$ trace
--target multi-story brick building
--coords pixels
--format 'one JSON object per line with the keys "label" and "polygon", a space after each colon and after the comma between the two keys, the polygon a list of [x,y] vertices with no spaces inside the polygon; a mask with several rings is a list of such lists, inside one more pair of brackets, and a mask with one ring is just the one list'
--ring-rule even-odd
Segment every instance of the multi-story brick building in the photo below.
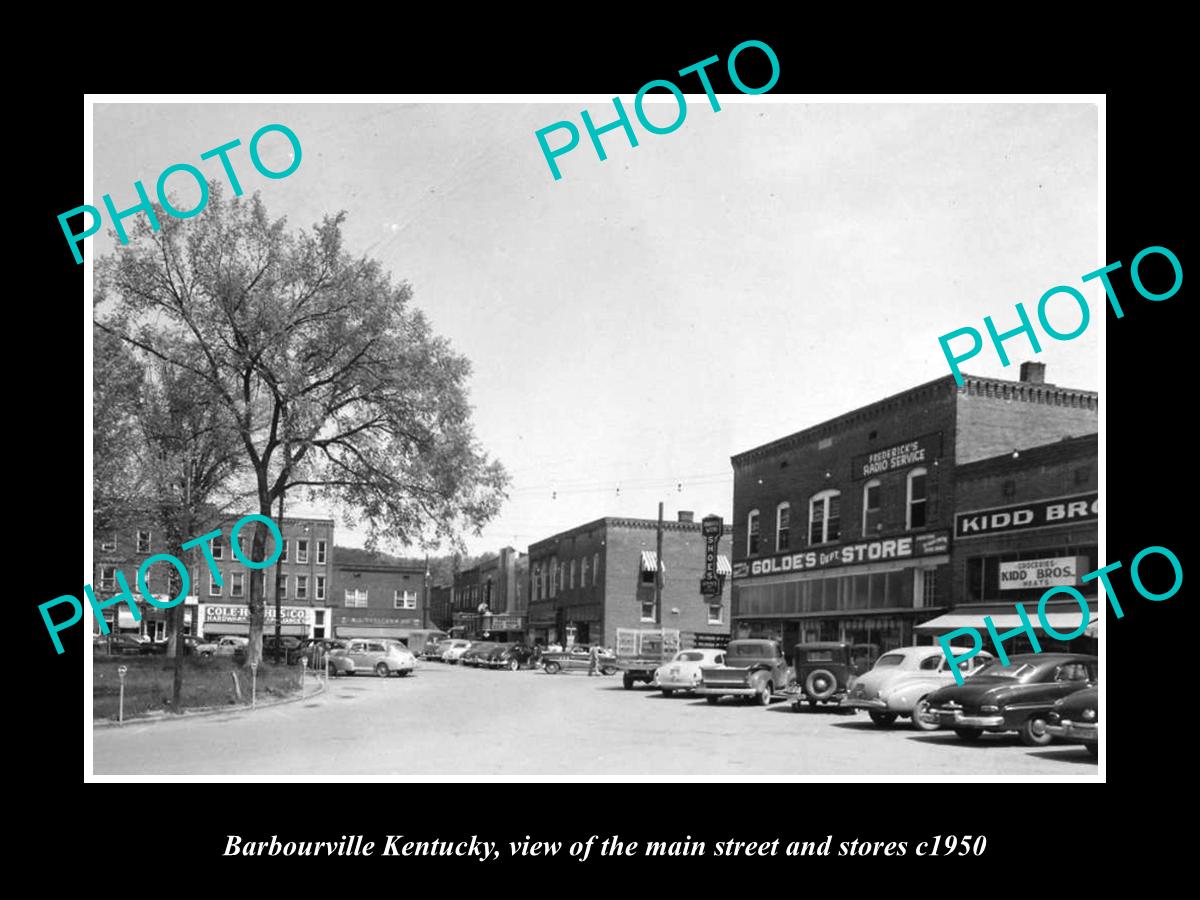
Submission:
{"label": "multi-story brick building", "polygon": [[733,457],[734,478],[733,635],[779,638],[787,650],[800,641],[831,640],[878,644],[881,650],[914,642],[914,626],[959,601],[950,565],[956,497],[956,467],[1071,437],[1097,432],[1097,394],[1044,384],[1044,364],[1028,362],[1021,367],[1021,382],[968,377],[960,389],[950,377],[937,379]]}
{"label": "multi-story brick building", "polygon": [[[1014,605],[1020,601],[1037,627],[1036,609],[1042,594],[1052,586],[1072,586],[1087,599],[1089,620],[1096,620],[1098,579],[1083,584],[1080,577],[1098,568],[1098,435],[1091,434],[1007,453],[957,466],[954,473],[956,502],[951,570],[953,610],[917,626],[918,634],[935,636],[963,626],[986,630],[982,618],[989,615],[1000,633],[1022,625]],[[1082,613],[1078,601],[1062,594],[1048,601],[1045,614],[1054,630],[1068,635],[1080,627]],[[1042,634],[1038,641],[1047,649],[1096,650],[1093,629],[1065,645]],[[1033,649],[1024,635],[1004,643],[1008,654]]]}
{"label": "multi-story brick building", "polygon": [[[185,630],[206,636],[249,633],[248,597],[251,578],[258,574],[237,559],[228,544],[232,527],[241,516],[208,515],[222,534],[210,541],[211,568],[198,547],[184,553],[178,543],[171,543],[150,513],[129,529],[94,535],[95,589],[98,600],[118,594],[115,572],[121,570],[139,601],[136,583],[137,570],[148,557],[162,552],[183,559],[189,569],[190,589],[185,601]],[[273,633],[275,618],[274,591],[280,591],[283,634],[320,637],[327,627],[329,611],[327,598],[330,551],[333,545],[334,520],[319,518],[284,518],[281,530],[284,540],[284,561],[266,568],[266,633]],[[158,640],[165,636],[170,611],[139,602],[142,621],[137,623],[124,603],[104,610],[110,629],[144,634]],[[175,569],[165,561],[149,568],[146,581],[151,593],[166,600],[178,596],[179,588]],[[242,555],[249,559],[253,522],[245,524],[239,535]],[[274,541],[268,536],[267,556],[274,553]]]}
{"label": "multi-story brick building", "polygon": [[526,638],[528,590],[528,556],[523,553],[518,554],[512,547],[503,547],[498,556],[484,561],[457,574],[454,583],[454,607],[453,624],[464,637],[485,637],[497,641],[520,640]]}
{"label": "multi-story brick building", "polygon": [[331,595],[333,610],[333,635],[340,638],[355,637],[387,637],[408,641],[412,632],[426,629],[426,568],[418,564],[363,563],[339,561],[335,548]]}
{"label": "multi-story brick building", "polygon": [[[529,545],[529,633],[534,642],[616,645],[616,628],[678,628],[683,634],[684,644],[690,646],[698,635],[728,635],[729,588],[722,577],[722,595],[709,598],[700,593],[700,582],[704,572],[705,543],[700,523],[694,522],[691,512],[680,511],[677,521],[664,521],[661,604],[655,605],[655,573],[658,567],[656,520],[606,517]],[[719,554],[718,570],[724,577],[730,570],[727,556]]]}

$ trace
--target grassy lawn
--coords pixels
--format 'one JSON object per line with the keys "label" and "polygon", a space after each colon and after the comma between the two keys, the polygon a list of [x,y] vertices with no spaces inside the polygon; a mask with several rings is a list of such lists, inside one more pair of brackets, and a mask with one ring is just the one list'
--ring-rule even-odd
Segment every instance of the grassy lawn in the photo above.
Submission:
{"label": "grassy lawn", "polygon": [[[128,668],[125,679],[124,716],[126,720],[157,711],[171,711],[175,660],[162,657],[119,657],[93,656],[93,699],[95,719],[118,719],[119,683],[117,667],[125,664]],[[236,666],[231,657],[203,658],[185,658],[181,703],[183,709],[228,706],[249,706],[251,695],[251,669],[247,666]],[[270,702],[297,693],[300,687],[301,667],[263,663],[257,669],[257,697],[259,702]],[[234,686],[234,672],[241,687],[240,703]]]}

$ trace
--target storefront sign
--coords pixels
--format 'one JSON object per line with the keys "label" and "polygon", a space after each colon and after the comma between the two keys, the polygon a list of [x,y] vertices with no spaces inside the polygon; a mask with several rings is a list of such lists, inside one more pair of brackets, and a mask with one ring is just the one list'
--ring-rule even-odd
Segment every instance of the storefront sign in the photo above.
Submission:
{"label": "storefront sign", "polygon": [[[249,624],[250,620],[249,606],[240,605],[223,605],[203,604],[205,624]],[[281,623],[308,626],[311,607],[292,607],[284,606],[281,610]],[[276,620],[274,605],[266,604],[264,622],[273,624]]]}
{"label": "storefront sign", "polygon": [[1009,590],[1058,586],[1072,586],[1078,584],[1078,576],[1085,570],[1087,560],[1083,557],[1055,557],[999,563],[999,585],[1001,590]]}
{"label": "storefront sign", "polygon": [[854,457],[852,461],[852,477],[857,480],[871,477],[880,473],[902,469],[931,462],[941,456],[942,448],[942,433],[938,432],[919,437],[911,441],[895,445],[875,452]]}
{"label": "storefront sign", "polygon": [[710,648],[717,649],[724,649],[728,644],[730,640],[730,635],[724,634],[695,633],[693,637],[693,648],[698,649]]}
{"label": "storefront sign", "polygon": [[718,544],[723,531],[723,519],[718,516],[707,516],[702,521],[702,530],[705,540],[705,565],[700,587],[703,596],[721,596],[721,586],[717,571],[718,557]]}
{"label": "storefront sign", "polygon": [[349,616],[336,618],[335,623],[339,625],[353,625],[381,627],[385,626],[406,627],[415,628],[420,627],[420,619],[415,617],[405,618],[390,616]]}
{"label": "storefront sign", "polygon": [[929,556],[947,552],[949,548],[949,533],[946,529],[921,534],[859,543],[829,549],[795,553],[734,564],[734,578],[749,578],[888,560]]}
{"label": "storefront sign", "polygon": [[1093,521],[1098,520],[1098,492],[1092,492],[1083,494],[1049,500],[961,513],[955,516],[955,536],[960,539],[986,534],[1001,533]]}

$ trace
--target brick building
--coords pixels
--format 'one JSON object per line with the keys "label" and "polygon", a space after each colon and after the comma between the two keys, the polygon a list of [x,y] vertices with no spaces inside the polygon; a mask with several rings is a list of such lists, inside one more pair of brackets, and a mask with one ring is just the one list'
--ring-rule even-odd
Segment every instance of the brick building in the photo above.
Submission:
{"label": "brick building", "polygon": [[413,631],[419,631],[429,626],[426,620],[426,571],[424,565],[344,562],[339,561],[336,548],[331,587],[333,636],[340,638],[357,637],[394,638],[407,641]]}
{"label": "brick building", "polygon": [[[284,541],[282,561],[265,569],[266,585],[265,631],[273,634],[275,619],[274,591],[280,591],[283,634],[320,637],[327,627],[329,613],[328,594],[331,551],[335,527],[332,518],[284,518],[281,529]],[[213,562],[210,568],[199,548],[191,548],[185,560],[191,582],[189,595],[185,600],[185,632],[206,635],[249,634],[248,596],[251,578],[257,574],[235,557],[229,544],[232,527],[242,516],[213,516],[217,524],[196,531],[221,530],[220,536],[211,540],[209,546]],[[169,544],[165,533],[148,514],[143,523],[111,533],[94,535],[95,589],[98,600],[117,594],[115,571],[122,570],[137,600],[136,573],[148,556],[164,553],[183,558],[179,543]],[[136,623],[124,603],[105,610],[105,618],[113,631],[136,632],[158,639],[164,638],[171,610],[162,610],[145,603],[138,603],[142,621]],[[150,568],[146,580],[151,593],[168,600],[178,594],[175,569],[165,561]],[[254,522],[246,523],[239,534],[241,554],[249,559]],[[274,554],[274,541],[268,536],[267,556]]]}
{"label": "brick building", "polygon": [[[691,512],[680,511],[677,521],[663,522],[663,580],[660,605],[655,606],[656,519],[603,518],[539,541],[529,546],[529,633],[531,640],[546,643],[615,645],[617,627],[647,628],[664,627],[680,629],[685,647],[692,644],[696,635],[728,635],[729,589],[722,578],[722,595],[708,599],[699,592],[703,574],[705,545],[700,523],[694,522]],[[726,576],[730,570],[727,556],[719,555],[719,571]]]}
{"label": "brick building", "polygon": [[430,587],[428,607],[428,620],[430,627],[437,628],[448,632],[453,623],[452,616],[452,605],[453,585],[434,585]]}
{"label": "brick building", "polygon": [[882,650],[915,642],[915,626],[959,601],[951,566],[958,466],[1097,431],[1097,394],[1044,383],[1044,364],[1025,363],[1020,382],[968,377],[960,389],[951,377],[940,378],[732,457],[734,471],[733,636],[776,637],[789,649],[798,642],[833,640],[878,644]]}
{"label": "brick building", "polygon": [[454,581],[453,603],[453,624],[466,638],[483,637],[499,641],[522,640],[526,637],[528,592],[528,556],[510,547],[503,547],[498,556],[481,562],[457,574]]}
{"label": "brick building", "polygon": [[[1079,577],[1098,568],[1098,435],[1089,434],[960,465],[955,468],[956,509],[951,566],[952,597],[957,601],[953,610],[916,627],[920,635],[936,636],[967,625],[985,631],[983,616],[990,615],[998,632],[1021,626],[1014,604],[1020,602],[1040,631],[1036,610],[1041,596],[1050,586],[1074,586],[1087,600],[1091,622],[1097,617],[1097,580],[1082,584]],[[1082,612],[1076,599],[1063,595],[1047,603],[1047,620],[1059,633],[1071,633],[1080,626]],[[1039,642],[1047,649],[1095,652],[1094,629],[1065,645],[1039,633]],[[1008,654],[1032,649],[1026,636],[1005,642]]]}

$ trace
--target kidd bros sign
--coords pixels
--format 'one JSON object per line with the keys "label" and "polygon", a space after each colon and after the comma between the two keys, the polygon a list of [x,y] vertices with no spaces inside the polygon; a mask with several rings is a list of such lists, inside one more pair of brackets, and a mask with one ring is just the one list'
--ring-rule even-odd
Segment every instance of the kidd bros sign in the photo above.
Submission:
{"label": "kidd bros sign", "polygon": [[735,578],[750,578],[784,573],[858,564],[891,559],[900,559],[933,555],[947,552],[949,548],[949,533],[945,529],[932,532],[896,538],[857,543],[829,549],[795,553],[747,562],[739,562],[734,567],[733,574]]}
{"label": "kidd bros sign", "polygon": [[967,538],[987,534],[1040,528],[1098,520],[1098,492],[1092,492],[1056,499],[982,510],[958,514],[955,518],[955,538]]}

